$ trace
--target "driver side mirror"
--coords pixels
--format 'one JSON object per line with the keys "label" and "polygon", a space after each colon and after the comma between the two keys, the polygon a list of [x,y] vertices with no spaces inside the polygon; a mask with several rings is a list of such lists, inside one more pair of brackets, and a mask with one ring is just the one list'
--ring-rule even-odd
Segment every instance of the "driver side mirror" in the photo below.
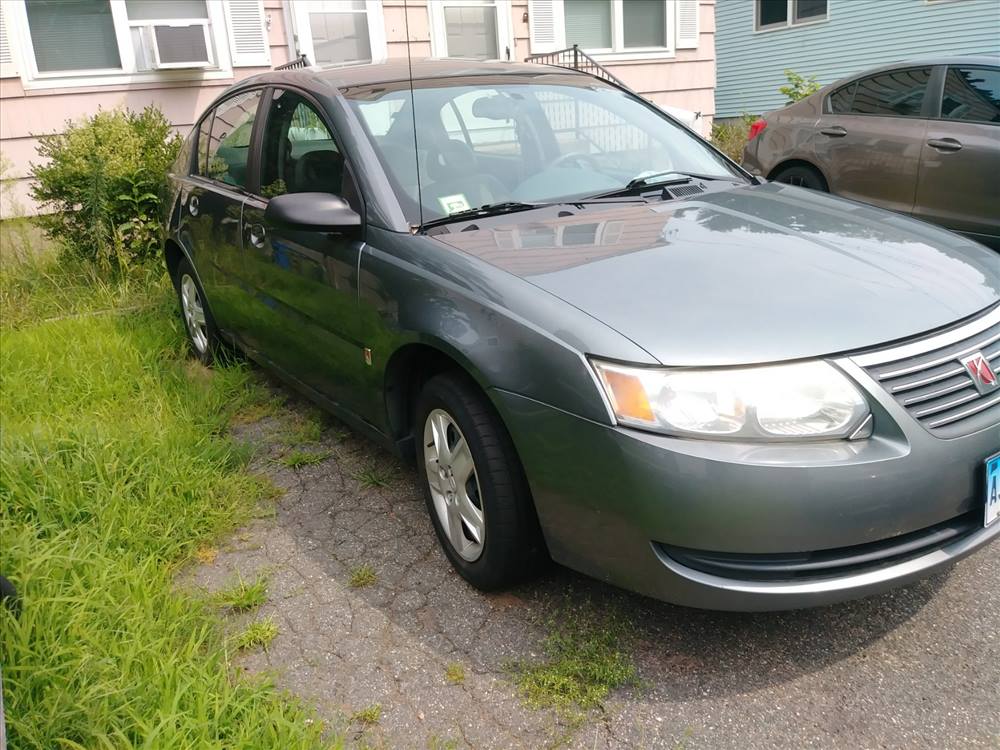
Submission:
{"label": "driver side mirror", "polygon": [[264,218],[268,223],[289,228],[309,231],[328,232],[349,235],[356,234],[360,229],[362,221],[360,215],[341,197],[330,193],[306,192],[284,194],[270,198],[264,213]]}

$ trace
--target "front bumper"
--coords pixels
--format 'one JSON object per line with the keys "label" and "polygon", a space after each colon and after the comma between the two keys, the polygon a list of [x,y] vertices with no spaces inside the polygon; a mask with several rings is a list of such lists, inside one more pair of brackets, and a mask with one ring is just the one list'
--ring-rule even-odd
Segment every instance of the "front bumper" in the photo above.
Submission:
{"label": "front bumper", "polygon": [[946,538],[940,544],[917,546],[913,554],[888,557],[871,563],[789,576],[723,575],[686,565],[670,555],[670,548],[734,554],[770,556],[858,548],[934,528],[959,517],[971,518],[983,509],[984,458],[1000,450],[1000,425],[959,438],[944,441],[923,429],[859,370],[849,373],[867,387],[875,419],[875,434],[868,440],[801,444],[751,444],[678,439],[600,424],[508,392],[492,391],[493,399],[511,433],[525,468],[550,552],[556,561],[606,582],[678,604],[709,609],[752,611],[808,607],[874,594],[932,574],[1000,536],[1000,522]]}

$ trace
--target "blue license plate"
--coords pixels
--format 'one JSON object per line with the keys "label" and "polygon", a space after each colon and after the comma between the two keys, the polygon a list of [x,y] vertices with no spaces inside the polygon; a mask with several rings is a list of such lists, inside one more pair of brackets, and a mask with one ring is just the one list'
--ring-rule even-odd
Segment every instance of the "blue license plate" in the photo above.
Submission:
{"label": "blue license plate", "polygon": [[986,460],[986,492],[984,525],[989,526],[1000,517],[1000,453]]}

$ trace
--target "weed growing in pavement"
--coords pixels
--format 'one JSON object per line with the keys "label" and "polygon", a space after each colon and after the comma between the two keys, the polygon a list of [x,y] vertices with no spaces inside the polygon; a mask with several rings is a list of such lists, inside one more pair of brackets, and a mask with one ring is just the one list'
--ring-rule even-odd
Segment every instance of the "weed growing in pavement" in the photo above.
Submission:
{"label": "weed growing in pavement", "polygon": [[214,594],[211,599],[216,605],[237,612],[246,612],[257,608],[267,600],[268,586],[268,577],[262,573],[257,576],[253,581],[247,582],[240,575],[233,585]]}
{"label": "weed growing in pavement", "polygon": [[313,465],[323,462],[332,455],[330,451],[314,451],[292,450],[281,457],[279,461],[283,466],[293,469],[298,469],[306,466]]}
{"label": "weed growing in pavement", "polygon": [[279,633],[278,628],[271,617],[250,623],[245,629],[233,638],[233,646],[240,651],[261,646],[266,652],[270,644]]}
{"label": "weed growing in pavement", "polygon": [[349,585],[353,588],[361,588],[373,585],[377,582],[377,575],[374,569],[369,564],[364,564],[354,569],[351,573],[349,580]]}
{"label": "weed growing in pavement", "polygon": [[357,723],[368,726],[375,725],[380,721],[382,708],[380,703],[374,703],[352,714],[350,718],[350,722]]}
{"label": "weed growing in pavement", "polygon": [[510,666],[519,692],[525,704],[532,708],[553,708],[571,711],[575,709],[586,710],[599,706],[612,690],[637,682],[636,666],[628,652],[632,635],[631,628],[624,619],[613,613],[596,613],[587,604],[568,605],[547,623],[548,633],[544,642],[545,659],[540,662],[516,662]]}
{"label": "weed growing in pavement", "polygon": [[371,465],[360,470],[354,477],[362,487],[376,488],[380,488],[389,486],[393,479],[393,472],[389,469],[384,468],[377,465]]}
{"label": "weed growing in pavement", "polygon": [[445,672],[445,678],[447,682],[454,685],[458,685],[463,683],[465,679],[465,671],[463,665],[457,662],[453,662],[446,665]]}
{"label": "weed growing in pavement", "polygon": [[318,411],[311,411],[306,415],[294,415],[282,431],[281,440],[288,447],[316,443],[320,441],[322,434],[322,417]]}

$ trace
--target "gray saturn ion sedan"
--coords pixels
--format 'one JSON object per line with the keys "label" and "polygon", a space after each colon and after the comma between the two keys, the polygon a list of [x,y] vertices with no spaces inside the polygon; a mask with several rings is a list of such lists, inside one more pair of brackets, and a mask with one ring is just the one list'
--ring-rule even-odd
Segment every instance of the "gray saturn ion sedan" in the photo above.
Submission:
{"label": "gray saturn ion sedan", "polygon": [[415,460],[430,517],[444,552],[464,579],[485,590],[524,580],[551,559],[605,581],[668,601],[704,608],[758,610],[804,607],[870,594],[934,573],[1000,537],[1000,255],[972,241],[901,215],[793,186],[757,180],[645,100],[590,75],[544,66],[427,60],[404,61],[347,68],[275,71],[240,82],[218,98],[196,124],[174,169],[166,255],[195,355],[207,364],[227,345],[235,345],[359,431]]}

